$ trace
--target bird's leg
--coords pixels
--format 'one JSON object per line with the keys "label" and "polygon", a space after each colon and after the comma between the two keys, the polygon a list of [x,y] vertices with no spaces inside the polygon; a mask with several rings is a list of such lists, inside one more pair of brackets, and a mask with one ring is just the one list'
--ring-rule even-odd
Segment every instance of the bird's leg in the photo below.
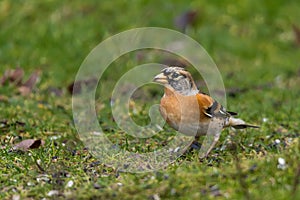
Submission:
{"label": "bird's leg", "polygon": [[214,147],[218,141],[220,137],[221,132],[223,127],[222,119],[215,119],[215,121],[211,123],[207,131],[207,133],[205,139],[203,140],[199,154],[198,154],[200,159],[207,157],[210,152]]}
{"label": "bird's leg", "polygon": [[201,159],[206,158],[211,151],[214,147],[218,141],[220,136],[220,134],[215,134],[217,135],[207,135],[207,136],[203,142],[199,153],[199,158]]}

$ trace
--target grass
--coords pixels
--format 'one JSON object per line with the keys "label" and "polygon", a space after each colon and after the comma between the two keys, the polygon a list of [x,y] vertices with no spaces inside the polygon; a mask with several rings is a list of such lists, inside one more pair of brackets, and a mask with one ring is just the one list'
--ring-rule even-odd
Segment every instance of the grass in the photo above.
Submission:
{"label": "grass", "polygon": [[[170,2],[152,1],[90,1],[17,1],[1,0],[0,5],[0,74],[3,75],[4,71],[19,66],[25,70],[25,80],[36,68],[42,72],[39,82],[29,96],[20,95],[16,86],[10,83],[0,87],[0,170],[0,199],[9,199],[19,196],[23,199],[59,198],[64,199],[195,199],[296,199],[300,197],[299,186],[300,155],[299,146],[300,88],[299,62],[300,50],[291,26],[299,26],[299,3],[295,1],[253,1],[247,0],[237,1],[192,1],[188,3],[177,1]],[[98,43],[112,35],[131,28],[149,26],[155,26],[176,29],[173,23],[174,19],[187,10],[197,10],[198,14],[194,25],[187,28],[186,33],[200,43],[214,59],[222,75],[227,92],[227,109],[239,112],[241,118],[256,124],[260,124],[262,128],[242,131],[224,130],[219,142],[208,158],[200,162],[197,157],[197,151],[190,152],[162,170],[139,174],[123,173],[111,166],[100,162],[92,155],[80,140],[73,124],[71,98],[67,88],[74,80],[81,63],[88,54]],[[136,60],[136,53],[131,53],[115,61],[105,73],[102,81],[112,86],[101,90],[106,97],[97,99],[97,109],[101,126],[105,127],[107,137],[124,149],[143,152],[158,148],[171,138],[174,133],[167,125],[161,134],[149,139],[137,139],[122,132],[112,120],[108,96],[114,84],[119,78],[118,73],[122,73],[142,62],[153,62],[152,58],[162,56],[150,51],[143,61]],[[150,106],[158,102],[163,88],[156,86],[146,86],[137,91],[133,119],[140,124],[145,124],[149,121],[147,114]],[[12,150],[13,145],[27,138],[44,139],[46,144],[42,147],[24,152]],[[286,165],[285,169],[278,168],[278,158],[284,158]],[[61,91],[63,95],[48,94],[51,87]],[[58,196],[48,196],[50,191],[58,191]]]}

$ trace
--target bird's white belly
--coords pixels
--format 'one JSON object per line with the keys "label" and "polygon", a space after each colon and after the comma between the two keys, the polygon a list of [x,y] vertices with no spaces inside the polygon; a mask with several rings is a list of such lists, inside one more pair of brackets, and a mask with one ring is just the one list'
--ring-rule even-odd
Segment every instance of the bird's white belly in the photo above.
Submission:
{"label": "bird's white belly", "polygon": [[209,123],[199,123],[193,122],[195,123],[182,123],[176,124],[174,123],[173,122],[171,126],[176,130],[185,135],[190,136],[196,136],[205,135],[207,132],[209,125]]}

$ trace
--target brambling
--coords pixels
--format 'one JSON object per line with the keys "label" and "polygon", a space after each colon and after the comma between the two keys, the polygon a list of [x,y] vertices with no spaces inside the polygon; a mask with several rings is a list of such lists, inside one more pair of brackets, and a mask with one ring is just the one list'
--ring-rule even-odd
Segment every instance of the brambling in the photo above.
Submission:
{"label": "brambling", "polygon": [[153,81],[162,84],[164,87],[164,94],[160,103],[160,113],[169,125],[176,130],[186,135],[195,137],[195,141],[196,143],[200,135],[206,135],[209,140],[203,143],[201,149],[204,149],[204,153],[199,157],[203,158],[206,157],[213,148],[219,139],[222,129],[226,127],[232,127],[236,129],[241,129],[249,127],[258,128],[258,126],[245,123],[242,119],[234,118],[237,113],[228,111],[220,104],[208,95],[199,91],[190,73],[183,68],[179,67],[167,67],[161,71],[161,73],[154,77]]}

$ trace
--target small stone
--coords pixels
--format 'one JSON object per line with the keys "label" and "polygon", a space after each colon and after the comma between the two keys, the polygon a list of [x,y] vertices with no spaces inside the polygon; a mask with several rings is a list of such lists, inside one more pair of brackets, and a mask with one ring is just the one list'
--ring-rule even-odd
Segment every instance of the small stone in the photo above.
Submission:
{"label": "small stone", "polygon": [[27,186],[34,186],[34,183],[30,182],[29,183],[28,181]]}
{"label": "small stone", "polygon": [[153,200],[160,200],[160,198],[158,194],[154,194],[152,197]]}
{"label": "small stone", "polygon": [[172,194],[170,195],[175,195],[176,193],[176,189],[174,188],[172,188],[170,193]]}
{"label": "small stone", "polygon": [[278,161],[279,165],[285,165],[286,164],[284,158],[280,158],[282,157],[278,158]]}
{"label": "small stone", "polygon": [[60,136],[57,136],[55,135],[51,137],[50,136],[50,140],[56,140],[60,138]]}
{"label": "small stone", "polygon": [[12,196],[12,200],[20,200],[20,195],[18,194],[16,194]]}
{"label": "small stone", "polygon": [[48,192],[47,195],[48,196],[50,196],[59,195],[59,191],[55,190],[52,190]]}
{"label": "small stone", "polygon": [[120,187],[124,185],[123,184],[119,182],[116,184]]}
{"label": "small stone", "polygon": [[92,132],[92,134],[97,136],[101,136],[103,134],[100,132],[94,132],[96,131]]}
{"label": "small stone", "polygon": [[212,185],[214,186],[210,186],[210,191],[212,196],[217,197],[218,196],[222,196],[220,189],[219,189],[218,185]]}
{"label": "small stone", "polygon": [[266,122],[270,119],[266,118],[263,118],[262,121],[264,122]]}
{"label": "small stone", "polygon": [[177,153],[179,151],[180,147],[178,147],[174,149],[174,153]]}
{"label": "small stone", "polygon": [[287,167],[285,160],[285,159],[280,157],[279,159],[278,157],[278,163],[277,168],[283,170],[285,170]]}
{"label": "small stone", "polygon": [[51,179],[50,179],[48,175],[42,175],[36,178],[37,182],[50,182]]}
{"label": "small stone", "polygon": [[66,185],[67,188],[69,188],[73,186],[74,185],[74,181],[71,180],[69,181],[68,182]]}
{"label": "small stone", "polygon": [[101,187],[102,186],[97,183],[93,183],[95,184],[93,185],[95,189],[100,189]]}

